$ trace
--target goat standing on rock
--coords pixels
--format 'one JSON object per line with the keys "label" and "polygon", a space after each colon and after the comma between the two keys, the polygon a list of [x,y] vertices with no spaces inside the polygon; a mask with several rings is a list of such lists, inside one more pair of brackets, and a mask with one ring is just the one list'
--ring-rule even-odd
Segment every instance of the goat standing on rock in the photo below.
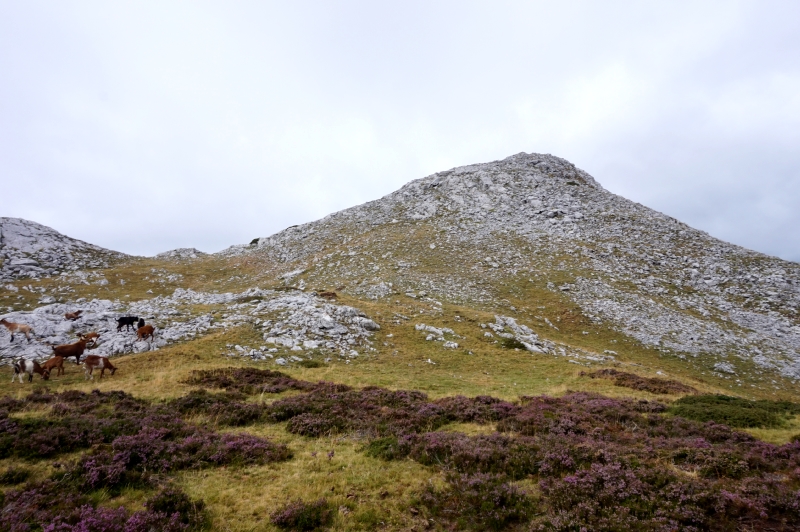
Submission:
{"label": "goat standing on rock", "polygon": [[80,318],[82,313],[82,310],[77,310],[77,311],[70,313],[65,313],[65,320],[69,320],[74,321]]}
{"label": "goat standing on rock", "polygon": [[23,358],[19,358],[14,361],[13,364],[14,375],[12,377],[12,384],[18,375],[21,385],[23,382],[23,375],[28,374],[28,382],[32,382],[33,378],[33,373],[39,373],[44,381],[49,379],[50,370],[42,367],[34,360],[27,360]]}
{"label": "goat standing on rock", "polygon": [[29,343],[30,342],[30,338],[29,334],[33,332],[32,328],[29,326],[24,324],[9,322],[4,318],[0,320],[0,324],[4,325],[8,329],[11,334],[10,342],[13,342],[15,332],[24,334]]}
{"label": "goat standing on rock", "polygon": [[147,339],[149,336],[152,340],[154,337],[154,327],[151,325],[144,325],[137,330],[137,341]]}
{"label": "goat standing on rock", "polygon": [[135,329],[135,326],[139,320],[139,317],[129,316],[124,316],[117,319],[117,332],[120,332],[123,326],[125,326],[127,331],[133,326]]}

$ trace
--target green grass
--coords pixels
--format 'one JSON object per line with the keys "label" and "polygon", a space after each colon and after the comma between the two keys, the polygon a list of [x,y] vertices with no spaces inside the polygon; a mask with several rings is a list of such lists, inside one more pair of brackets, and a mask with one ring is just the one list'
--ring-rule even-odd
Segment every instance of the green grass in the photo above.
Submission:
{"label": "green grass", "polygon": [[723,395],[701,395],[683,397],[675,402],[669,410],[672,414],[702,422],[712,421],[736,428],[784,428],[800,411],[800,404],[784,401],[758,400],[754,401]]}

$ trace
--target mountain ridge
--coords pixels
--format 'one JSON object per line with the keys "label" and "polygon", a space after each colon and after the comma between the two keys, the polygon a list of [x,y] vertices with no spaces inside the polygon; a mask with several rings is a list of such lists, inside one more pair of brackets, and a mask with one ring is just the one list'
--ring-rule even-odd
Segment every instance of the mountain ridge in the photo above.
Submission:
{"label": "mountain ridge", "polygon": [[[566,160],[551,155],[520,153],[498,161],[454,168],[414,180],[386,196],[209,256],[213,259],[243,261],[253,269],[252,276],[232,276],[252,287],[257,284],[300,289],[335,290],[356,300],[387,301],[401,297],[477,308],[557,331],[558,325],[538,311],[537,301],[554,297],[572,307],[570,319],[610,328],[661,354],[690,362],[695,358],[709,371],[726,378],[737,378],[742,371],[774,371],[795,382],[800,378],[800,328],[796,311],[800,305],[800,265],[718,240],[675,219],[605,190],[593,177]],[[191,250],[176,250],[155,257],[167,261],[205,259]]]}
{"label": "mountain ridge", "polygon": [[[607,320],[641,342],[693,356],[710,351],[726,351],[778,370],[796,380],[800,375],[800,329],[796,320],[800,302],[800,265],[718,240],[671,217],[606,191],[588,174],[561,158],[540,154],[517,154],[504,160],[456,168],[413,181],[382,198],[332,214],[319,220],[290,228],[257,241],[256,245],[231,248],[221,254],[257,257],[272,265],[277,278],[303,269],[291,278],[315,284],[332,275],[340,285],[350,285],[353,296],[388,295],[390,291],[425,290],[456,302],[487,300],[487,293],[477,287],[476,278],[487,274],[498,278],[560,270],[569,274],[558,286],[593,319]],[[359,239],[370,240],[369,233],[393,233],[386,227],[409,229],[428,226],[428,248],[418,245],[414,253],[397,256],[403,246],[383,249],[377,242],[358,244]],[[320,251],[336,248],[336,240],[351,253],[367,252],[373,266],[384,269],[383,273],[341,266],[341,252],[335,265]],[[441,253],[442,245],[460,258],[453,272],[415,272],[422,256]],[[387,252],[395,255],[394,271],[387,271],[379,258]],[[471,263],[471,274],[460,264],[466,259]],[[729,369],[732,363],[721,359],[721,367]],[[320,274],[319,260],[327,270]],[[509,244],[514,238],[524,243]]]}

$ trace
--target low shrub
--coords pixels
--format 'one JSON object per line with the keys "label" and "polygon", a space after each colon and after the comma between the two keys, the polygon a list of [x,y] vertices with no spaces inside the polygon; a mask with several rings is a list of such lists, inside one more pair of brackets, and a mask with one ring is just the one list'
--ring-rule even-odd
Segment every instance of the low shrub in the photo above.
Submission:
{"label": "low shrub", "polygon": [[211,370],[194,370],[185,383],[210,388],[221,388],[231,391],[237,391],[248,394],[269,393],[278,393],[292,389],[309,391],[320,385],[306,381],[297,380],[281,372],[252,368],[224,368]]}
{"label": "low shrub", "polygon": [[169,488],[161,491],[145,503],[145,510],[129,514],[124,507],[114,509],[91,506],[86,496],[69,484],[47,481],[9,493],[0,517],[0,529],[15,531],[40,530],[47,532],[180,532],[202,529],[207,524],[203,501],[192,501],[180,490]]}
{"label": "low shrub", "polygon": [[101,448],[81,459],[76,467],[75,477],[81,480],[84,486],[93,489],[106,488],[115,489],[125,484],[138,484],[147,481],[149,475],[187,469],[197,469],[210,466],[263,464],[291,459],[291,452],[284,444],[275,444],[264,439],[245,434],[218,434],[187,426],[173,429],[147,425],[136,435],[117,438],[110,447]]}
{"label": "low shrub", "polygon": [[449,473],[446,478],[448,486],[440,491],[428,485],[420,497],[420,502],[436,518],[460,529],[471,530],[501,530],[515,523],[527,521],[535,508],[532,502],[524,493],[508,483],[504,476],[483,474],[471,475],[461,475]]}
{"label": "low shrub", "polygon": [[697,393],[696,389],[677,381],[658,378],[646,378],[632,373],[624,372],[613,369],[603,369],[587,374],[592,378],[603,378],[613,380],[615,386],[624,387],[637,390],[645,391],[656,394]]}
{"label": "low shrub", "polygon": [[520,341],[513,337],[511,338],[502,338],[499,343],[502,348],[511,349],[518,349],[525,350],[526,348],[524,344]]}
{"label": "low shrub", "polygon": [[344,432],[359,432],[375,437],[421,431],[433,430],[449,422],[447,414],[443,408],[427,401],[427,396],[421,392],[393,391],[375,387],[367,387],[361,390],[354,390],[338,385],[327,385],[316,388],[310,392],[276,401],[266,407],[266,419],[275,422],[288,421],[287,430],[293,433],[314,437]]}
{"label": "low shrub", "polygon": [[260,419],[263,414],[263,409],[261,405],[252,403],[244,403],[239,401],[244,397],[238,393],[209,394],[205,389],[191,392],[185,396],[170,401],[169,406],[184,416],[189,416],[201,414],[207,416],[215,423],[222,426],[242,426],[254,423]]}
{"label": "low shrub", "polygon": [[135,433],[140,427],[140,414],[147,406],[122,392],[103,393],[96,390],[90,394],[72,391],[61,394],[29,394],[38,398],[35,402],[52,405],[49,416],[15,419],[0,416],[0,458],[15,456],[28,459],[49,457],[82,449],[98,444],[109,443],[119,436]]}
{"label": "low shrub", "polygon": [[326,499],[322,498],[313,502],[307,502],[300,500],[288,503],[287,505],[271,514],[270,519],[271,523],[285,530],[302,531],[311,531],[331,524],[334,517],[333,509]]}
{"label": "low shrub", "polygon": [[800,405],[784,401],[770,401],[766,400],[754,401],[723,395],[699,395],[684,397],[676,401],[669,409],[670,413],[679,416],[701,422],[712,421],[736,428],[774,428],[784,426],[786,417],[800,414]]}
{"label": "low shrub", "polygon": [[177,521],[186,526],[191,530],[203,528],[209,523],[205,508],[205,503],[201,500],[191,500],[188,495],[178,488],[171,487],[167,487],[162,489],[152,497],[147,500],[144,507],[150,512],[169,516],[173,516],[177,515]]}
{"label": "low shrub", "polygon": [[[526,397],[496,423],[502,433],[472,436],[456,432],[405,432],[374,439],[363,448],[366,454],[388,460],[408,458],[450,473],[446,490],[426,492],[426,504],[451,528],[490,528],[503,520],[483,522],[473,508],[479,495],[470,494],[460,476],[474,478],[492,477],[494,486],[524,479],[538,479],[540,489],[536,515],[531,524],[534,530],[703,530],[768,529],[774,523],[781,523],[777,530],[800,529],[800,491],[800,441],[778,446],[759,441],[747,434],[713,422],[703,423],[675,416],[663,416],[666,406],[657,402],[607,398],[595,394],[570,393],[562,397]],[[463,404],[459,398],[451,404]]]}
{"label": "low shrub", "polygon": [[473,398],[457,395],[436,400],[435,404],[444,409],[447,416],[451,421],[485,424],[499,421],[520,413],[520,407],[512,403],[488,396],[477,396]]}
{"label": "low shrub", "polygon": [[299,362],[298,363],[299,366],[306,368],[319,368],[324,366],[325,365],[321,362],[317,360],[310,359],[306,359]]}

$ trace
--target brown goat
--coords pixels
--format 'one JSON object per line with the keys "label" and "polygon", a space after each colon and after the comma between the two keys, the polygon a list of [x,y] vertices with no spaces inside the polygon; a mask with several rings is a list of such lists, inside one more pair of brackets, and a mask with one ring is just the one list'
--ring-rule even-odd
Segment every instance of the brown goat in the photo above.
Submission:
{"label": "brown goat", "polygon": [[117,368],[111,364],[107,357],[103,357],[95,355],[89,355],[84,359],[85,375],[85,379],[93,379],[93,369],[100,369],[100,378],[102,378],[106,369],[110,370],[111,375],[114,375]]}
{"label": "brown goat", "polygon": [[80,318],[81,316],[82,310],[77,310],[77,311],[70,313],[65,313],[65,319],[74,321]]}
{"label": "brown goat", "polygon": [[100,335],[99,333],[95,332],[90,332],[85,334],[79,333],[78,336],[82,339],[86,339],[91,340],[91,346],[94,347],[97,343],[99,339]]}
{"label": "brown goat", "polygon": [[146,339],[149,335],[150,339],[154,338],[154,327],[151,325],[146,325],[141,327],[137,331],[137,341]]}
{"label": "brown goat", "polygon": [[30,338],[29,334],[33,332],[32,328],[29,326],[24,324],[9,322],[4,318],[0,320],[0,324],[4,325],[8,329],[11,334],[10,342],[13,342],[14,338],[14,333],[21,333],[25,335],[26,339],[30,342]]}
{"label": "brown goat", "polygon": [[330,291],[322,291],[317,293],[317,296],[330,300],[337,299],[337,295],[336,292]]}
{"label": "brown goat", "polygon": [[63,364],[64,358],[60,356],[55,356],[44,363],[41,367],[49,372],[52,372],[52,370],[57,368],[57,376],[64,375],[64,371]]}
{"label": "brown goat", "polygon": [[76,364],[80,364],[80,356],[84,353],[87,344],[90,340],[86,338],[81,338],[79,341],[71,344],[65,344],[57,346],[52,346],[53,351],[55,356],[60,356],[66,359],[74,356],[76,359]]}

